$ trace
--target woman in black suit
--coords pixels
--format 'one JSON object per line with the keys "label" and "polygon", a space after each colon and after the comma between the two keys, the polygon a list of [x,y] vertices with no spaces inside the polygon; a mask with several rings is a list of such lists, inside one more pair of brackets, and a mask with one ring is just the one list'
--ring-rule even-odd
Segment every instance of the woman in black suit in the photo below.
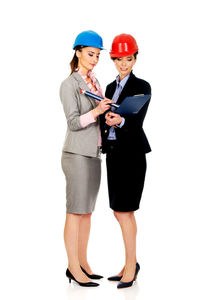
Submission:
{"label": "woman in black suit", "polygon": [[[106,153],[107,175],[110,206],[121,227],[124,242],[126,257],[125,265],[119,274],[108,278],[109,280],[120,281],[117,287],[120,288],[131,286],[136,279],[138,273],[140,268],[136,258],[136,238],[137,228],[134,213],[139,207],[144,184],[146,169],[146,155],[151,149],[142,127],[144,118],[148,108],[149,100],[136,115],[122,117],[112,111],[107,112],[101,119],[102,145],[102,152]],[[121,104],[126,97],[141,94],[151,94],[151,88],[148,82],[138,78],[131,72],[136,60],[138,52],[138,47],[134,38],[128,34],[120,34],[114,38],[110,54],[111,58],[114,62],[119,74],[115,80],[107,86],[105,95],[119,104]]]}

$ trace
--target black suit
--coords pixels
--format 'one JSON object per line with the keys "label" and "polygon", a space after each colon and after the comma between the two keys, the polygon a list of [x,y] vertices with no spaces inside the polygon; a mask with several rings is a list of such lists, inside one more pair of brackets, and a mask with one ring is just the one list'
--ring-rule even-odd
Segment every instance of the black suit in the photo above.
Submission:
{"label": "black suit", "polygon": [[[121,128],[115,128],[116,137],[119,144],[119,147],[123,147],[124,151],[128,151],[141,152],[147,153],[151,151],[151,149],[143,129],[142,127],[145,116],[148,108],[149,100],[140,111],[139,113],[134,116],[129,116],[125,117],[125,125]],[[151,88],[148,82],[138,78],[131,72],[130,76],[121,93],[118,99],[117,104],[121,104],[126,97],[135,95],[140,94],[151,94]],[[104,115],[101,118],[101,123],[102,145],[102,152],[106,154],[107,139],[109,132],[109,127],[105,125],[105,120]],[[105,94],[106,98],[112,99],[114,93],[116,88],[116,80],[107,86]]]}
{"label": "black suit", "polygon": [[[107,139],[110,127],[105,124],[105,115],[101,116],[100,120],[102,140],[102,152],[107,154],[106,160],[107,164],[107,172],[110,207],[116,211],[133,211],[138,210],[139,206],[144,184],[146,169],[146,158],[145,153],[151,152],[151,149],[143,129],[142,127],[149,103],[150,99],[143,107],[138,114],[125,117],[125,123],[122,128],[115,128],[116,141],[108,141]],[[123,89],[117,101],[117,104],[121,104],[126,97],[141,94],[151,94],[151,88],[148,82],[138,78],[131,72],[130,76]],[[116,88],[116,80],[107,86],[105,96],[111,100]]]}

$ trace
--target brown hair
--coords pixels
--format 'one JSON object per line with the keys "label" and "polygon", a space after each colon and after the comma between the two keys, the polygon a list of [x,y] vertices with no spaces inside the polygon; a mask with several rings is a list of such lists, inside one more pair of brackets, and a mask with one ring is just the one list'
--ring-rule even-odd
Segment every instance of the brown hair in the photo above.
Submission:
{"label": "brown hair", "polygon": [[87,46],[83,46],[79,45],[80,46],[77,46],[74,48],[75,52],[73,57],[70,63],[71,71],[70,75],[77,70],[78,66],[78,57],[76,56],[76,52],[77,50],[81,52],[84,47],[85,47]]}

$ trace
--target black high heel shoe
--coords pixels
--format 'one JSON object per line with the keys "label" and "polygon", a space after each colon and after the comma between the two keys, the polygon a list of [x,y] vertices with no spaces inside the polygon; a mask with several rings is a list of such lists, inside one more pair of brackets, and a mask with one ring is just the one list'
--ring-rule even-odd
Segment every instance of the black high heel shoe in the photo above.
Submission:
{"label": "black high heel shoe", "polygon": [[96,280],[99,279],[103,278],[103,276],[95,274],[89,274],[85,271],[87,270],[84,270],[81,266],[81,270],[86,274],[88,278]]}
{"label": "black high heel shoe", "polygon": [[89,287],[95,287],[100,285],[98,283],[90,282],[85,282],[87,283],[83,282],[80,282],[76,280],[69,270],[68,268],[66,271],[66,275],[69,279],[69,283],[71,283],[71,280],[73,280],[79,284],[80,286]]}
{"label": "black high heel shoe", "polygon": [[106,278],[110,281],[120,281],[122,278],[122,276],[113,276]]}
{"label": "black high heel shoe", "polygon": [[133,280],[129,282],[120,282],[117,286],[117,288],[124,288],[132,286],[134,281],[136,281],[138,273],[140,269],[140,267],[139,263],[136,263],[136,268]]}

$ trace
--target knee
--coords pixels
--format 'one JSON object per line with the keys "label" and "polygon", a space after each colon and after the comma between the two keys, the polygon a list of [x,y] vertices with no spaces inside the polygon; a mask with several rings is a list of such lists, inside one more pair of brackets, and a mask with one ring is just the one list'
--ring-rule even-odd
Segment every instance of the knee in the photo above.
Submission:
{"label": "knee", "polygon": [[115,217],[117,220],[118,221],[119,221],[120,213],[116,211],[113,211],[113,213]]}
{"label": "knee", "polygon": [[114,211],[114,215],[117,220],[119,223],[123,222],[123,221],[125,217],[125,213],[123,212]]}
{"label": "knee", "polygon": [[117,220],[119,223],[123,223],[123,222],[127,221],[128,218],[132,218],[133,216],[133,212],[122,212],[114,211],[114,215]]}
{"label": "knee", "polygon": [[82,214],[81,217],[85,219],[90,219],[92,215],[92,213],[87,213],[89,214]]}

